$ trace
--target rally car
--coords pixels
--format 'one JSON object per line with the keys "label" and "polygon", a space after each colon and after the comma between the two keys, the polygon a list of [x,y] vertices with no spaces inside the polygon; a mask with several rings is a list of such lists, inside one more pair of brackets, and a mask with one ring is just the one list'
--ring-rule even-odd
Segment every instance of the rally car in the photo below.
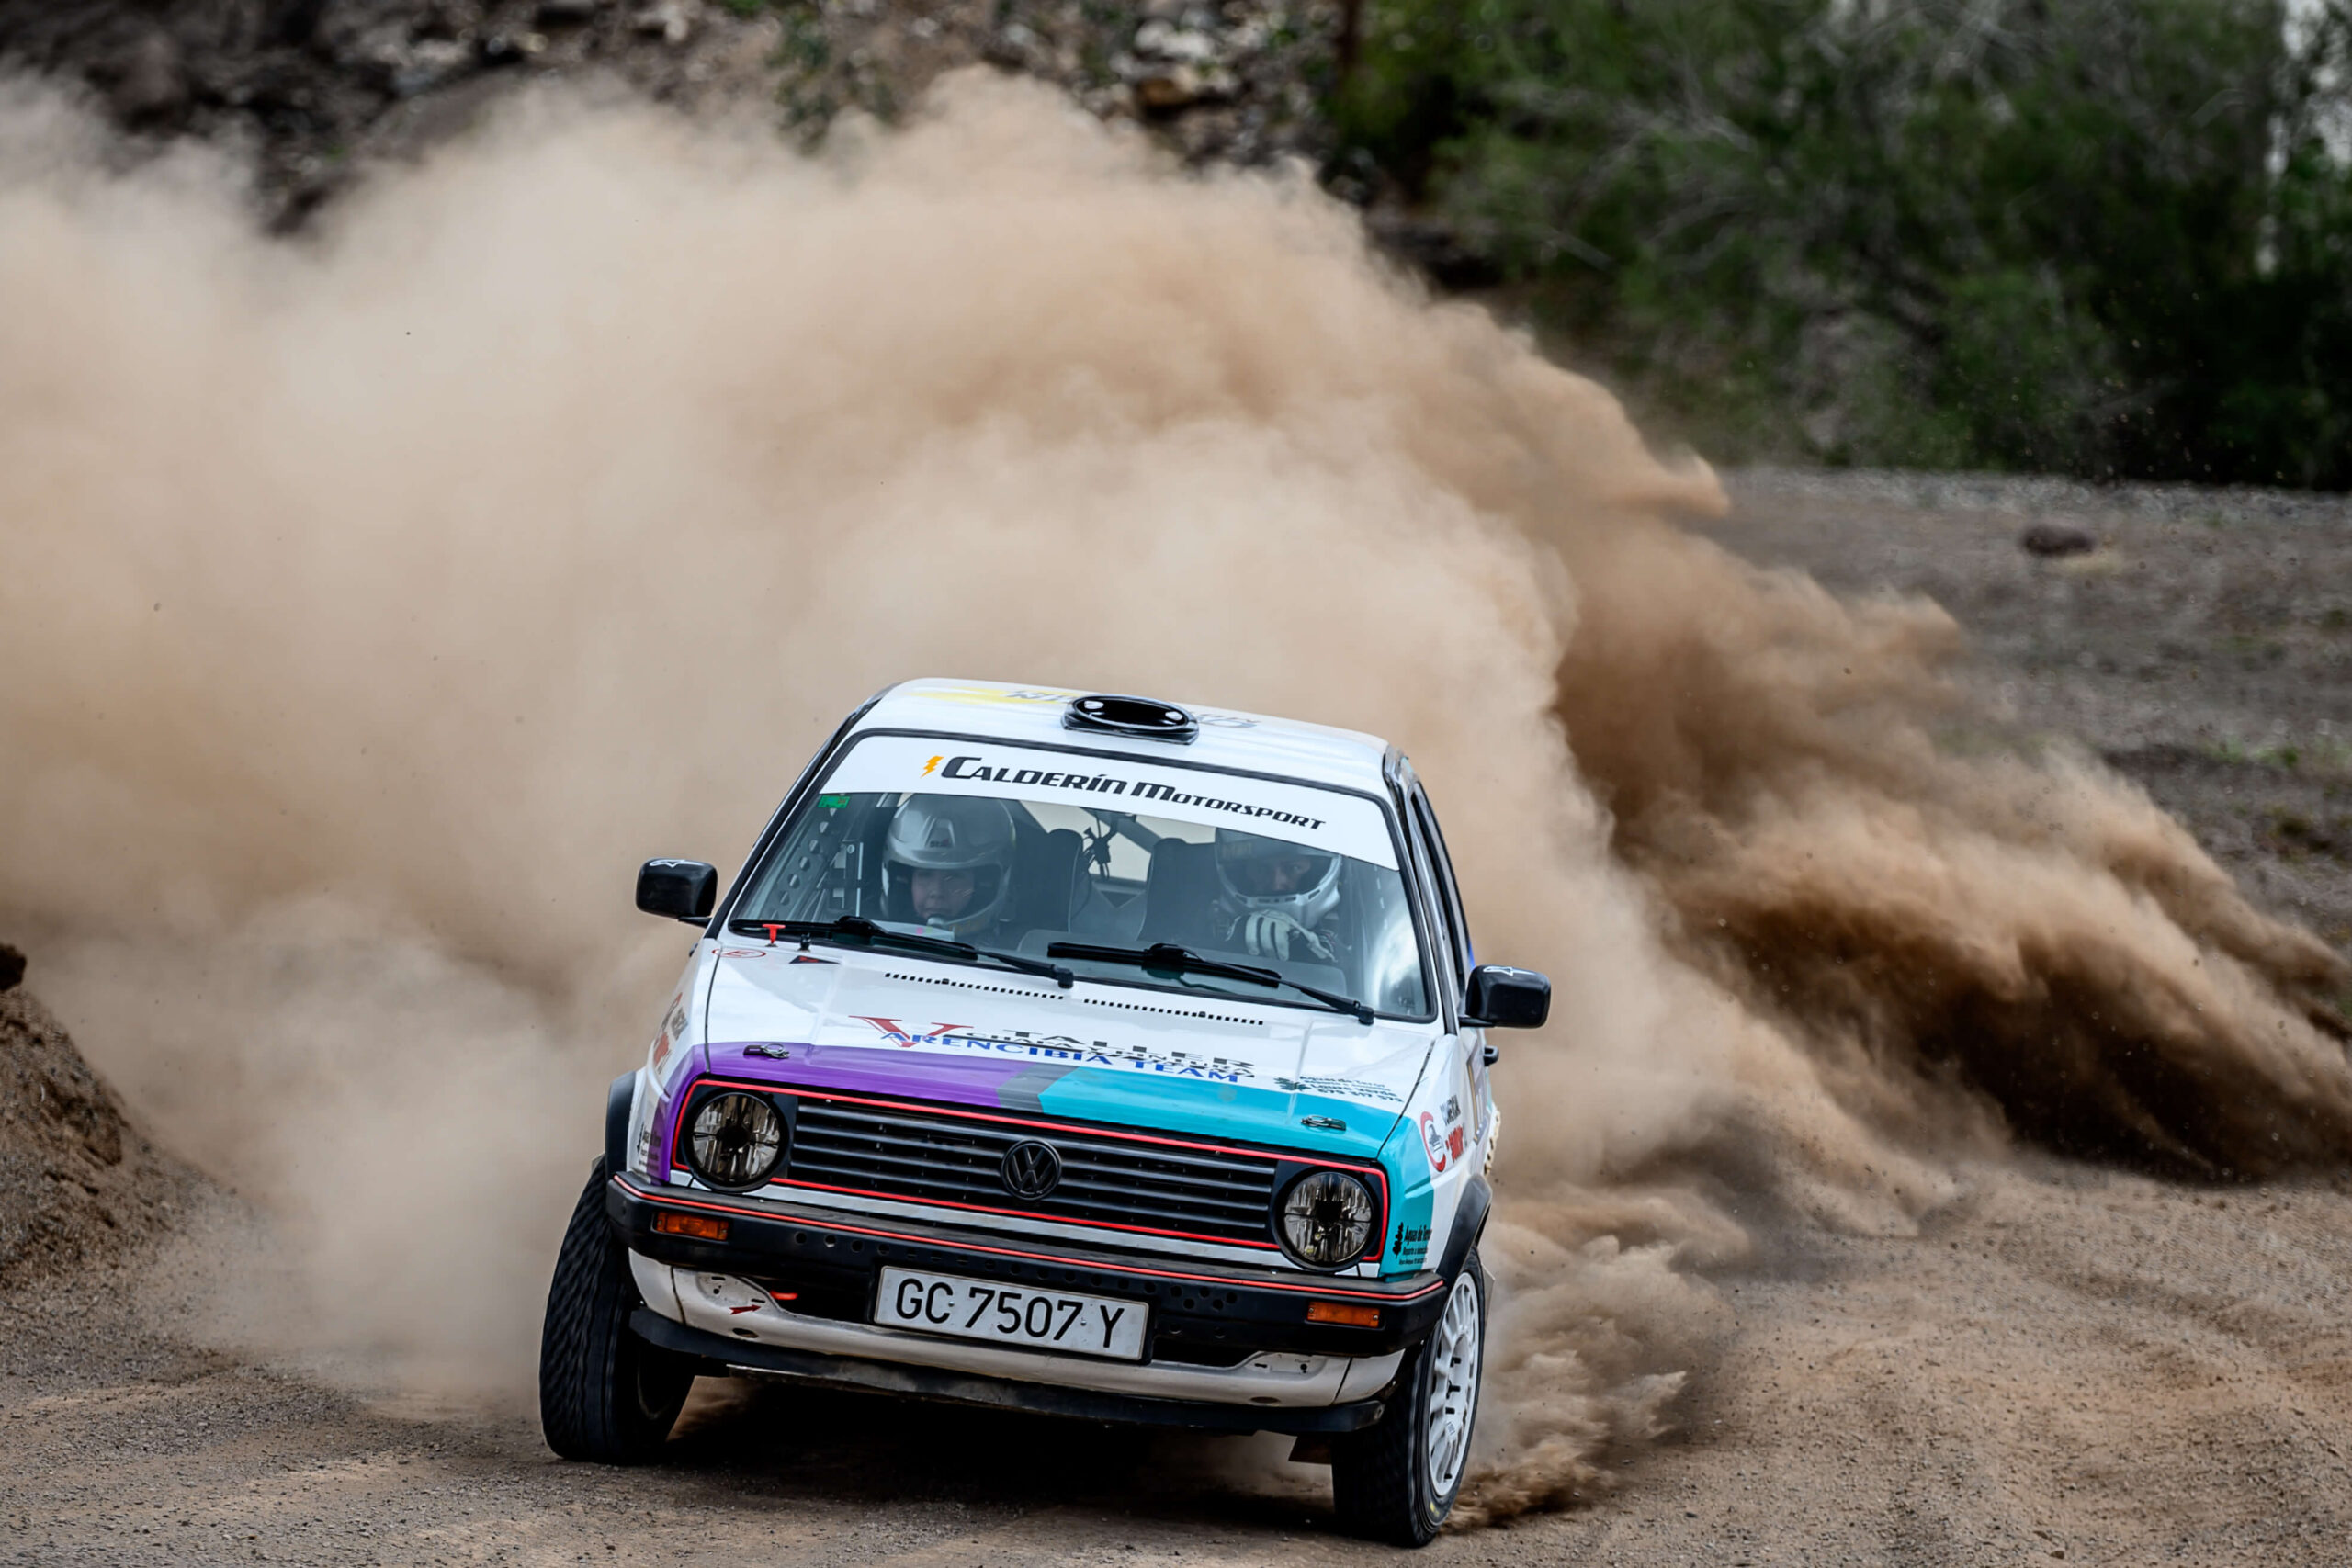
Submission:
{"label": "rally car", "polygon": [[545,1316],[539,1382],[545,1437],[560,1456],[619,1463],[657,1455],[696,1374],[752,1375],[1106,1421],[1298,1435],[1294,1458],[1329,1464],[1341,1525],[1402,1545],[1431,1540],[1460,1491],[1478,1400],[1487,1294],[1477,1255],[1498,1129],[1486,1031],[1543,1022],[1550,987],[1540,974],[1476,963],[1443,840],[1423,787],[1396,749],[1358,733],[1137,697],[923,679],[889,688],[853,714],[803,772],[723,898],[710,864],[657,859],[639,871],[637,905],[701,931],[642,1066],[611,1086],[604,1146],[562,1243]]}

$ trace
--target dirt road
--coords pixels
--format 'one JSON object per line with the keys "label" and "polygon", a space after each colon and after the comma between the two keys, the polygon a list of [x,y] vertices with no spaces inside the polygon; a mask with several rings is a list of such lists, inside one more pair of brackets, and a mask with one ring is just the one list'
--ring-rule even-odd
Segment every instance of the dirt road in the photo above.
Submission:
{"label": "dirt road", "polygon": [[[1720,1279],[1738,1325],[1721,1363],[1698,1370],[1679,1435],[1617,1460],[1623,1484],[1585,1510],[1443,1538],[1426,1556],[1431,1563],[2335,1563],[2352,1524],[2352,1195],[2324,1186],[2202,1191],[2053,1164],[1975,1173],[1973,1194],[1913,1240],[1783,1237],[1770,1268]],[[0,1308],[0,1561],[17,1562],[743,1563],[1334,1562],[1391,1554],[1332,1537],[1316,1472],[1273,1463],[1280,1443],[1165,1438],[705,1382],[669,1464],[616,1472],[558,1463],[527,1417],[365,1395],[136,1330],[137,1277],[94,1278]]]}
{"label": "dirt road", "polygon": [[[1577,1511],[1445,1537],[1422,1560],[1435,1563],[2340,1563],[2352,1517],[2352,1185],[2193,1188],[2032,1156],[1963,1172],[1964,1196],[1902,1240],[1797,1232],[1763,1236],[1758,1262],[1713,1277],[1736,1329],[1693,1377],[1666,1439],[1611,1457],[1620,1483]],[[370,1391],[366,1376],[201,1348],[173,1330],[187,1287],[168,1255],[0,1296],[0,1562],[32,1563],[332,1562],[902,1563],[1339,1562],[1387,1554],[1332,1536],[1319,1472],[1278,1464],[1283,1445],[1148,1436],[713,1382],[702,1384],[668,1464],[625,1473],[556,1463],[519,1401],[496,1408]],[[1717,536],[1757,558],[1807,566],[1840,590],[1927,589],[1978,633],[1983,678],[2026,727],[2081,738],[2175,808],[2263,900],[2352,945],[2351,523],[2324,503],[2278,514],[2193,498],[2098,511],[2028,488],[1748,476],[1736,483],[1743,514]],[[2096,551],[2052,563],[2017,550],[2023,523],[2064,513],[2106,541]]]}

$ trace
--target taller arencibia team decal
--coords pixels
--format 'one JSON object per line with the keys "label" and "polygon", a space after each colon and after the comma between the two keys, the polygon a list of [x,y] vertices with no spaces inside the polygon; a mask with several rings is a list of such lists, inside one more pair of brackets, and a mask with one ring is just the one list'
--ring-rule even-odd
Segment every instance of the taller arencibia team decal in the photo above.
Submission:
{"label": "taller arencibia team decal", "polygon": [[1156,1049],[1136,1044],[1115,1047],[1106,1041],[1086,1041],[1069,1035],[1037,1035],[1019,1029],[998,1033],[978,1033],[957,1022],[933,1023],[928,1029],[917,1029],[891,1017],[854,1015],[890,1044],[903,1048],[933,1047],[1021,1056],[1069,1066],[1119,1068],[1228,1083],[1241,1083],[1256,1076],[1248,1062],[1172,1049]]}

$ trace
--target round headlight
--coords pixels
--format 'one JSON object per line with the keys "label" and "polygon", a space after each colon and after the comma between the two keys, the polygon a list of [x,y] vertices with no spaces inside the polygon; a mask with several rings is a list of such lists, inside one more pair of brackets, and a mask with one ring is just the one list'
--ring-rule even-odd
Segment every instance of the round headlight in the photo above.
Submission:
{"label": "round headlight", "polygon": [[727,1091],[706,1100],[695,1115],[689,1135],[689,1159],[693,1168],[715,1188],[748,1189],[764,1181],[775,1166],[784,1145],[786,1130],[782,1118],[765,1099],[747,1093]]}
{"label": "round headlight", "polygon": [[1371,1239],[1374,1211],[1374,1198],[1363,1181],[1336,1170],[1316,1170],[1300,1177],[1283,1194],[1277,1215],[1282,1244],[1295,1259],[1312,1268],[1325,1269],[1341,1267],[1361,1258]]}

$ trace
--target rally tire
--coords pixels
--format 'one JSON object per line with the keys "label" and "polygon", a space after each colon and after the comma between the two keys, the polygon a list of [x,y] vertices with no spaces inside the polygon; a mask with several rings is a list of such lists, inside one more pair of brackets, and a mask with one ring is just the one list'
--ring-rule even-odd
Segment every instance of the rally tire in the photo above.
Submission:
{"label": "rally tire", "polygon": [[1332,1467],[1335,1510],[1340,1529],[1352,1535],[1405,1548],[1428,1545],[1442,1527],[1462,1487],[1483,1370],[1487,1284],[1474,1248],[1462,1266],[1437,1328],[1404,1358],[1385,1414],[1372,1427],[1333,1440]]}
{"label": "rally tire", "polygon": [[605,1163],[600,1156],[567,1227],[548,1300],[540,1349],[539,1387],[543,1433],[549,1447],[562,1458],[616,1464],[642,1464],[657,1458],[681,1410],[695,1374],[693,1361],[639,1339],[628,1324],[639,1299],[624,1249],[605,1215]]}

